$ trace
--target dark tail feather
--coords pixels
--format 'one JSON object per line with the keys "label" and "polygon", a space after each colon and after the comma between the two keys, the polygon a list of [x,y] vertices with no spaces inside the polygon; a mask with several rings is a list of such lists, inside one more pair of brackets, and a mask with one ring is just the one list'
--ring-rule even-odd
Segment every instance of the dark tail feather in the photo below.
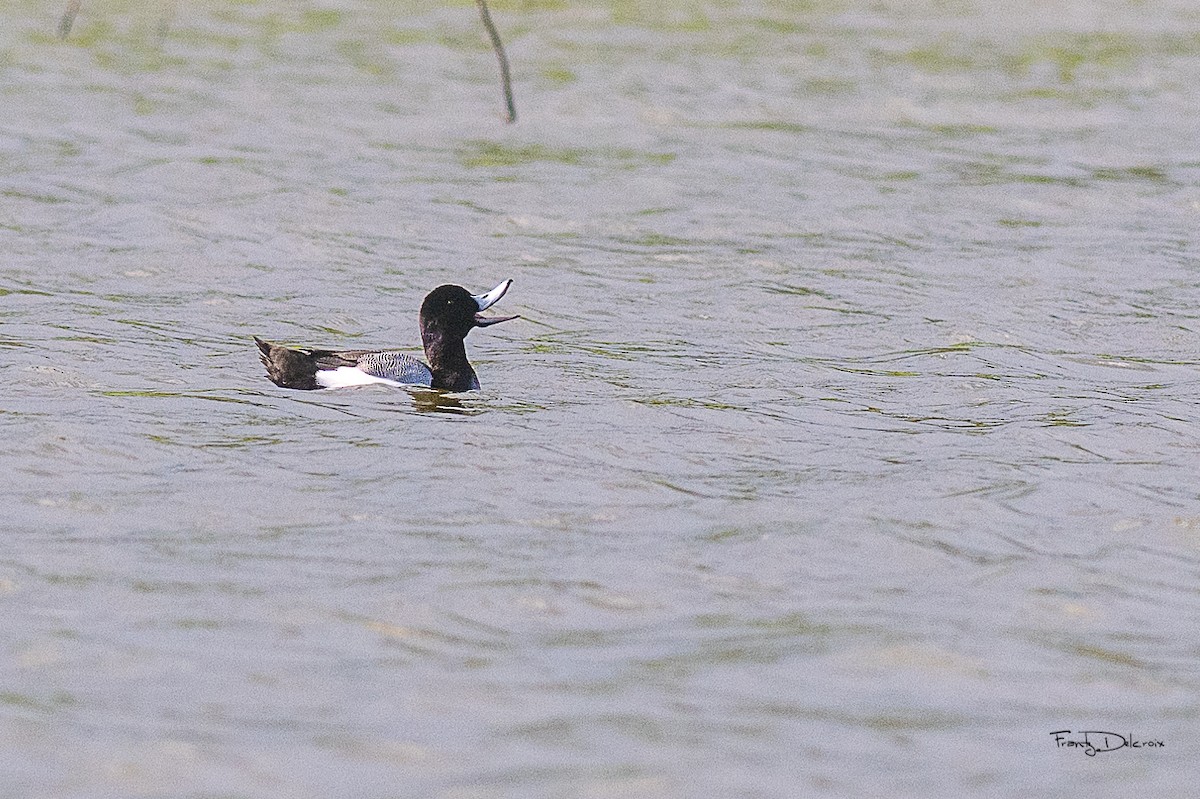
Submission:
{"label": "dark tail feather", "polygon": [[259,350],[260,360],[265,367],[270,380],[280,387],[303,390],[313,390],[323,388],[316,381],[315,376],[318,370],[317,359],[314,354],[293,350],[261,340],[255,335],[254,340]]}
{"label": "dark tail feather", "polygon": [[255,336],[253,338],[260,352],[260,359],[265,366],[269,365],[269,357],[273,345]]}

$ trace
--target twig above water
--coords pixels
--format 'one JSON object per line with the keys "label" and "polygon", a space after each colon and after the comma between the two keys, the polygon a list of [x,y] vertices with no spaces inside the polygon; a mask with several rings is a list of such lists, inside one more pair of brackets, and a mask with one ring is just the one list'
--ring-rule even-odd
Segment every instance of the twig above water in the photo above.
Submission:
{"label": "twig above water", "polygon": [[517,117],[511,84],[509,64],[502,42],[493,22],[485,0],[475,0],[484,26],[487,31],[498,60],[507,112],[506,122],[511,123],[515,122]]}
{"label": "twig above water", "polygon": [[70,33],[75,19],[81,7],[82,0],[69,0],[68,4],[60,20],[58,28],[58,32],[60,39],[66,39]]}

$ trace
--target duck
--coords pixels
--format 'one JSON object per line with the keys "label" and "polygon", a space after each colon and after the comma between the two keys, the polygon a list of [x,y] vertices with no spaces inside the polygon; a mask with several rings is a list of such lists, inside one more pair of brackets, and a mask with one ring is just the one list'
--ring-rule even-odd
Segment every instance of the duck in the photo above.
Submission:
{"label": "duck", "polygon": [[478,378],[466,355],[465,338],[475,327],[485,327],[519,318],[519,316],[486,317],[481,314],[501,299],[514,281],[508,279],[486,293],[474,295],[459,285],[442,285],[429,292],[421,306],[418,320],[427,364],[404,352],[392,350],[331,350],[306,347],[292,348],[253,337],[269,379],[282,389],[317,390],[376,384],[424,387],[447,392],[477,391],[481,388]]}

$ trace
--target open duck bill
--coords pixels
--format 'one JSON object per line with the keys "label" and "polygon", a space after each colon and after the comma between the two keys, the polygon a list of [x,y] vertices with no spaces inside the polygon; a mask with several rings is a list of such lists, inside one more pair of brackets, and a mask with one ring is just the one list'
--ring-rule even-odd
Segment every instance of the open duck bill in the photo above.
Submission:
{"label": "open duck bill", "polygon": [[[484,311],[500,300],[514,281],[510,279],[503,282],[487,293],[479,295],[472,295],[472,299],[477,303],[480,312]],[[484,327],[519,318],[519,315],[500,317],[486,317],[479,313],[475,313],[474,318],[476,326]]]}

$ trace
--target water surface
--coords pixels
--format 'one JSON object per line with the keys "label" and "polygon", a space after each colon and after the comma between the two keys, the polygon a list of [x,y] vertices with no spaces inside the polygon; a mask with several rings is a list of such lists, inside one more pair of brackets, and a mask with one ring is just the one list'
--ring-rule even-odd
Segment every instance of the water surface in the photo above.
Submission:
{"label": "water surface", "polygon": [[[505,127],[492,57],[469,2],[86,2],[67,43],[55,40],[55,4],[16,0],[0,13],[0,422],[4,545],[0,559],[0,784],[8,797],[662,797],[1176,795],[1194,784],[1200,653],[1200,437],[1196,432],[1200,153],[1194,145],[1200,71],[1200,14],[1189,3],[629,2],[495,2],[515,74],[520,123]],[[446,281],[481,290],[515,279],[498,311],[523,316],[467,340],[485,390],[449,401],[383,388],[314,393],[280,391],[263,378],[250,337],[351,348],[419,345],[415,315],[425,291]],[[1110,730],[1167,745],[1087,756],[1054,745],[1053,730]]]}

